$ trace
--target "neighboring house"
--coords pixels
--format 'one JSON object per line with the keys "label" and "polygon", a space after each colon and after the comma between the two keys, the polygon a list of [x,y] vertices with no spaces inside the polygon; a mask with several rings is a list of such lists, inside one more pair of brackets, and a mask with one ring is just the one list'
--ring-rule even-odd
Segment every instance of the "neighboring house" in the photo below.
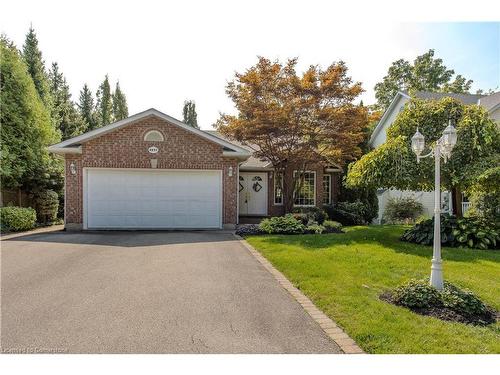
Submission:
{"label": "neighboring house", "polygon": [[[500,124],[500,92],[489,95],[467,94],[441,93],[429,92],[422,91],[414,93],[416,98],[423,99],[437,100],[446,97],[452,97],[467,105],[475,104],[483,106],[489,113],[491,118]],[[398,92],[387,109],[384,113],[373,132],[369,142],[370,146],[376,148],[385,142],[387,130],[394,121],[399,113],[403,110],[405,105],[410,99],[410,95],[405,92]],[[382,223],[385,207],[390,198],[412,196],[424,205],[424,214],[432,217],[434,208],[434,196],[432,192],[391,190],[379,189],[377,193],[379,204],[379,211],[376,223]],[[452,212],[452,204],[451,193],[445,191],[442,195],[442,209],[447,212]],[[462,211],[465,212],[468,208],[469,204],[464,197],[462,200]]]}
{"label": "neighboring house", "polygon": [[[99,128],[49,147],[49,151],[65,156],[65,228],[74,230],[89,229],[208,229],[233,228],[239,221],[240,216],[269,216],[283,214],[282,186],[270,163],[253,158],[251,149],[235,142],[231,142],[214,132],[196,129],[154,109],[150,109],[118,122]],[[340,169],[336,168],[324,168],[319,166],[305,173],[303,187],[296,195],[296,204],[302,206],[319,206],[336,201]]]}

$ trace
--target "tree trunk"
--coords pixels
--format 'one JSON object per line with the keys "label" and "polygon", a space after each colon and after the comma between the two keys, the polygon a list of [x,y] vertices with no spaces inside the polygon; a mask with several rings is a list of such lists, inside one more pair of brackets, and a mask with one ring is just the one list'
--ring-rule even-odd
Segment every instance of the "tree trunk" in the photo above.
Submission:
{"label": "tree trunk", "polygon": [[452,200],[453,214],[458,217],[462,217],[463,216],[462,207],[462,195],[460,189],[457,187],[453,187],[451,190],[452,196]]}

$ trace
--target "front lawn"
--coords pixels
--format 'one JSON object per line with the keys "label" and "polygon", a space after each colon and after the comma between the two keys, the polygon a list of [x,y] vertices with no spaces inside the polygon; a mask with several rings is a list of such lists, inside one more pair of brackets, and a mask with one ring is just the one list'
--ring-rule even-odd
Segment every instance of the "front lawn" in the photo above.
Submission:
{"label": "front lawn", "polygon": [[[391,289],[412,278],[423,278],[429,276],[432,248],[398,241],[404,230],[403,226],[348,227],[345,234],[311,235],[273,235],[248,237],[247,241],[258,250],[296,286],[302,290],[318,307],[340,325],[367,353],[500,353],[500,322],[484,328],[439,320],[435,318],[418,315],[404,308],[395,306],[380,300],[378,295],[385,290]],[[500,311],[500,251],[443,248],[444,278],[460,287],[470,289],[491,306]]]}

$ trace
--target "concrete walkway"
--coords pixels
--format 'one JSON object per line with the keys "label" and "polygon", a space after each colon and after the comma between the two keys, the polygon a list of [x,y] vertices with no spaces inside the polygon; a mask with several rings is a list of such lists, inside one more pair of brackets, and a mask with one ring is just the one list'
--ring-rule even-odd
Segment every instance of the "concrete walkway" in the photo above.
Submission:
{"label": "concrete walkway", "polygon": [[217,232],[109,232],[83,233],[47,232],[22,235],[1,241],[2,320],[1,343],[3,352],[125,353],[338,353],[340,349],[301,306],[232,234]]}

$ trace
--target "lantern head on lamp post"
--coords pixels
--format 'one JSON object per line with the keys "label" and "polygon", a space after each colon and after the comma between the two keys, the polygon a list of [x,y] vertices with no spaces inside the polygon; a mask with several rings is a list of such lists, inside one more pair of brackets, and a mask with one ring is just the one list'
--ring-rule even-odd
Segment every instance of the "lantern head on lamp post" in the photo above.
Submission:
{"label": "lantern head on lamp post", "polygon": [[419,131],[418,126],[416,132],[413,136],[411,140],[412,141],[411,146],[414,153],[416,154],[417,158],[417,163],[421,162],[420,161],[420,156],[423,151],[425,147],[425,141],[424,137]]}

